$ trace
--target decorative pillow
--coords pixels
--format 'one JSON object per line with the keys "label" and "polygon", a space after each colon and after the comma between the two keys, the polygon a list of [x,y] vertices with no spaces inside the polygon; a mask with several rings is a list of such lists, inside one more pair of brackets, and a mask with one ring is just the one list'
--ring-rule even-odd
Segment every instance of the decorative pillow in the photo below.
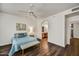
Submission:
{"label": "decorative pillow", "polygon": [[28,36],[27,35],[27,33],[18,33],[14,34],[15,39],[16,38],[20,38]]}

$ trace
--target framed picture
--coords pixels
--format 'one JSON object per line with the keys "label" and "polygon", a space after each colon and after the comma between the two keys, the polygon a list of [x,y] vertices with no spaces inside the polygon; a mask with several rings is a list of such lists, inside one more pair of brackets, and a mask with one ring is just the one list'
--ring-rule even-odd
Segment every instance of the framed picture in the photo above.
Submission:
{"label": "framed picture", "polygon": [[16,30],[22,31],[26,31],[26,24],[18,23],[16,23]]}

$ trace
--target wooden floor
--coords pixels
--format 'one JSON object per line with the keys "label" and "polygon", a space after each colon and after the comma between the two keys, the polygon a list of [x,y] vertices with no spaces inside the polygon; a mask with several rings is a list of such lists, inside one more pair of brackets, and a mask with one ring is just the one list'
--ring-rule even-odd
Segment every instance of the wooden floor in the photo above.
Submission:
{"label": "wooden floor", "polygon": [[[68,46],[65,48],[55,45],[51,43],[48,43],[48,49],[46,50],[40,49],[40,44],[38,44],[34,46],[27,49],[25,49],[24,56],[70,56],[71,55],[70,50],[70,46]],[[1,50],[0,51],[0,56],[7,56],[9,51],[10,51],[11,45],[7,45],[9,46],[1,47],[0,46],[0,50],[1,48],[3,49]],[[17,51],[19,52],[17,52],[12,56],[22,56],[22,51]],[[48,51],[47,52],[47,50],[48,50]]]}

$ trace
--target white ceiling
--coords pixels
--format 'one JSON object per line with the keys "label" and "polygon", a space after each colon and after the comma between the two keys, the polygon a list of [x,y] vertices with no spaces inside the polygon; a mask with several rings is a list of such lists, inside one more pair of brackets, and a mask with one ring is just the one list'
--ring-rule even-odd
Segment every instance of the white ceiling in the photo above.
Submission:
{"label": "white ceiling", "polygon": [[[36,15],[40,18],[43,18],[53,15],[62,11],[64,11],[68,9],[79,5],[78,3],[32,3],[33,6],[33,10]],[[1,4],[0,5],[0,11],[5,12],[11,14],[22,16],[25,16],[26,14],[22,12],[19,11],[26,11],[26,13],[29,8],[31,4],[31,3],[3,3]]]}

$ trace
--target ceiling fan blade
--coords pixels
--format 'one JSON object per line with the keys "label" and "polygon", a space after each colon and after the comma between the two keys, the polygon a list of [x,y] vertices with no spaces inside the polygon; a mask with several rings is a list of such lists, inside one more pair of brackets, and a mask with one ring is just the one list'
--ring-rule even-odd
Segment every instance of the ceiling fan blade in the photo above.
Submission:
{"label": "ceiling fan blade", "polygon": [[28,13],[28,12],[20,10],[19,12],[24,13]]}
{"label": "ceiling fan blade", "polygon": [[36,19],[37,17],[34,13],[33,11],[32,14]]}

